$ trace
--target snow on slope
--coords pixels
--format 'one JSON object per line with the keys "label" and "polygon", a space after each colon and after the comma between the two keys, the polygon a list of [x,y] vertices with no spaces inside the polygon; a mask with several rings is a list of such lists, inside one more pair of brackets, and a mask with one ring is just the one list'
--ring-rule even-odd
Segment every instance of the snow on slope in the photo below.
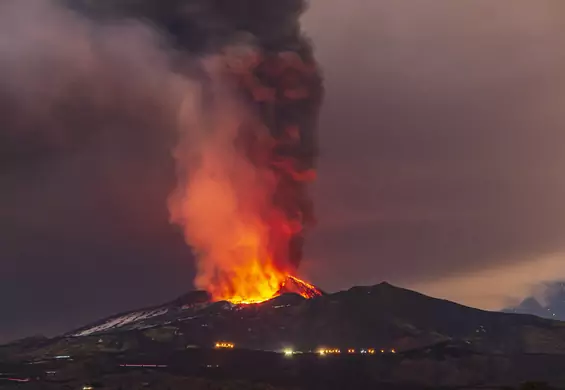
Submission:
{"label": "snow on slope", "polygon": [[165,314],[168,312],[168,308],[161,308],[159,309],[129,313],[118,317],[112,318],[103,323],[78,332],[70,335],[76,337],[85,336],[104,331],[111,329],[119,328],[129,324]]}
{"label": "snow on slope", "polygon": [[[196,314],[210,315],[209,309],[216,313],[245,309],[245,305],[234,304],[226,301],[216,302],[211,301],[209,295],[204,291],[192,291],[166,304],[119,314],[91,324],[67,334],[67,336],[73,337],[88,336],[115,330],[138,330],[166,324],[172,321],[184,321],[197,318]],[[274,298],[273,302],[278,302],[287,293],[298,296],[306,294],[313,297],[324,294],[319,289],[294,278],[290,278],[281,289],[281,296]],[[203,309],[206,313],[201,312]]]}

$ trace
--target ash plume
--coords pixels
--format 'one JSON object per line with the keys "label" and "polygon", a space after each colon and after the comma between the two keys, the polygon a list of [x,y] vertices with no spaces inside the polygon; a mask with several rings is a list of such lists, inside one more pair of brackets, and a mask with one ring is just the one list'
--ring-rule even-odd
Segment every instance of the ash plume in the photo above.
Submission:
{"label": "ash plume", "polygon": [[113,1],[63,0],[59,1],[7,0],[1,4],[2,18],[0,52],[5,59],[0,65],[6,81],[0,92],[1,116],[9,125],[2,135],[1,157],[5,166],[37,158],[76,152],[93,143],[111,148],[117,141],[144,148],[171,146],[174,138],[179,138],[174,151],[178,179],[177,188],[169,198],[170,220],[182,227],[187,242],[197,254],[197,287],[207,289],[214,297],[267,298],[278,291],[286,276],[294,274],[302,259],[302,248],[306,229],[314,223],[314,213],[307,186],[315,177],[317,116],[322,97],[322,81],[310,42],[301,33],[299,18],[307,6],[302,0],[229,0]]}
{"label": "ash plume", "polygon": [[[177,48],[200,58],[215,58],[214,70],[205,67],[199,72],[209,79],[221,77],[224,83],[231,83],[231,99],[236,99],[259,124],[252,125],[240,123],[235,139],[239,152],[258,169],[268,169],[277,182],[276,188],[272,189],[271,200],[276,209],[283,214],[288,226],[282,227],[280,221],[266,221],[270,226],[270,240],[276,263],[298,267],[302,257],[303,228],[314,222],[313,206],[305,185],[315,177],[313,170],[317,153],[316,131],[318,112],[322,97],[322,84],[310,43],[302,34],[299,18],[306,9],[305,0],[175,0],[164,3],[155,1],[73,2],[76,7],[84,9],[95,18],[126,16],[149,21],[171,38]],[[252,126],[267,128],[272,144],[257,138],[262,130]],[[207,92],[210,97],[219,92],[208,84]],[[294,231],[289,240],[281,229]],[[172,218],[185,225],[191,223],[183,218]],[[205,106],[199,106],[199,112],[206,112]],[[263,215],[265,219],[278,217]]]}
{"label": "ash plume", "polygon": [[[193,246],[199,258],[197,285],[212,291],[213,296],[225,298],[235,296],[242,300],[251,296],[263,299],[278,291],[286,275],[295,273],[301,261],[305,228],[314,222],[313,206],[306,185],[315,179],[315,161],[317,153],[316,132],[318,112],[322,97],[322,83],[311,45],[301,32],[299,17],[305,9],[305,2],[292,0],[272,2],[252,0],[236,1],[180,2],[171,14],[184,16],[168,32],[176,37],[177,45],[206,58],[202,62],[207,79],[203,86],[204,96],[197,109],[192,107],[181,128],[181,142],[175,154],[179,167],[179,186],[170,200],[172,220],[184,227],[187,242]],[[195,111],[206,117],[203,123],[194,123]],[[204,36],[204,41],[194,40],[194,36]]]}

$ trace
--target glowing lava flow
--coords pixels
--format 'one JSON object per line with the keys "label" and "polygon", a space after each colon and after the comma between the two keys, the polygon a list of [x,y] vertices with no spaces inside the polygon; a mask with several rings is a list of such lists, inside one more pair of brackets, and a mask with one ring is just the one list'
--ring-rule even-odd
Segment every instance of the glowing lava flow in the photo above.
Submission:
{"label": "glowing lava flow", "polygon": [[322,292],[314,286],[296,277],[287,274],[276,290],[272,290],[270,285],[261,290],[264,294],[244,298],[240,296],[233,296],[222,299],[230,302],[234,304],[257,304],[272,299],[285,293],[296,293],[307,299],[310,299],[322,295]]}
{"label": "glowing lava flow", "polygon": [[293,293],[298,294],[307,299],[313,298],[322,294],[321,290],[310,284],[294,276],[285,273],[279,269],[270,261],[261,261],[254,259],[250,261],[243,262],[242,267],[234,267],[224,280],[220,283],[215,283],[212,285],[208,285],[208,290],[211,292],[213,301],[226,301],[236,304],[256,304],[272,299],[285,293]]}
{"label": "glowing lava flow", "polygon": [[[281,286],[287,277],[269,263],[265,264],[258,261],[253,261],[248,268],[235,270],[231,274],[229,282],[219,285],[227,288],[223,291],[212,294],[214,300],[224,300],[236,304],[251,304],[263,302],[277,296]],[[217,291],[219,289],[214,287],[209,287],[209,289]]]}

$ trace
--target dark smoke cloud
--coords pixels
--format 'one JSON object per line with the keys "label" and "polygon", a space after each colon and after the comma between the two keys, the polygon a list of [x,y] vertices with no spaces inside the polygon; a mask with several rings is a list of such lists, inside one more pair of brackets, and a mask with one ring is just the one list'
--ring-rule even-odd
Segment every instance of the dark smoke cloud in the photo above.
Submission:
{"label": "dark smoke cloud", "polygon": [[300,49],[302,45],[297,46],[297,38],[300,34],[299,17],[305,10],[305,0],[285,0],[274,2],[267,2],[259,0],[173,0],[162,2],[144,0],[126,1],[110,1],[66,0],[68,5],[101,20],[131,17],[149,22],[157,29],[167,34],[181,49],[197,53],[214,53],[229,44],[238,43],[245,39],[252,40],[260,46],[269,50],[279,50],[283,45],[287,45],[286,49]]}

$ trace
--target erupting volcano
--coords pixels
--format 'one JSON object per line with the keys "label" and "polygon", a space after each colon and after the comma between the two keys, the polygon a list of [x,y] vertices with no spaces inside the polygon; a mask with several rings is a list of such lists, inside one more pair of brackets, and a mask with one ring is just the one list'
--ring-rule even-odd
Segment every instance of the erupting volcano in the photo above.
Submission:
{"label": "erupting volcano", "polygon": [[301,261],[305,231],[314,221],[313,206],[306,186],[316,178],[314,167],[317,153],[316,131],[318,112],[322,98],[322,80],[309,43],[302,35],[298,18],[305,7],[302,1],[229,0],[213,2],[211,13],[225,26],[234,26],[234,35],[212,53],[203,56],[198,65],[204,80],[199,85],[201,93],[186,98],[179,115],[180,140],[174,154],[177,163],[179,185],[168,201],[172,221],[183,227],[186,242],[193,248],[197,261],[196,287],[208,291],[214,300],[226,300],[236,303],[257,303],[276,297],[289,283],[313,288],[297,288],[296,292],[308,298],[320,291],[295,277]]}

